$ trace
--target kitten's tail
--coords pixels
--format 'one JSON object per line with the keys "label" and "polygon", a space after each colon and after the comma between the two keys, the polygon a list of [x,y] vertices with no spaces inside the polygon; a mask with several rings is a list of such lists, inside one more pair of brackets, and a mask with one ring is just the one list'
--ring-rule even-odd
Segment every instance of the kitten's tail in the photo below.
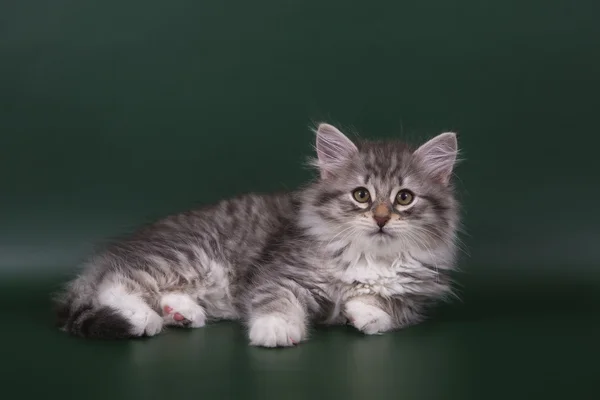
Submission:
{"label": "kitten's tail", "polygon": [[115,309],[105,306],[97,306],[90,304],[82,304],[75,306],[71,303],[63,301],[58,301],[56,307],[57,325],[64,331],[76,336],[95,339],[123,339],[131,337],[132,327],[131,323],[118,313]]}

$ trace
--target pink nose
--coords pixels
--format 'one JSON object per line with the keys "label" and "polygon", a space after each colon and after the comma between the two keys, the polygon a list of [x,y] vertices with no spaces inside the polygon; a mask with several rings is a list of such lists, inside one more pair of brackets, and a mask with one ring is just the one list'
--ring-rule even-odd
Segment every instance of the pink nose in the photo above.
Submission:
{"label": "pink nose", "polygon": [[375,216],[373,217],[380,228],[384,227],[389,220],[390,220],[390,216],[386,216],[388,215],[384,216]]}

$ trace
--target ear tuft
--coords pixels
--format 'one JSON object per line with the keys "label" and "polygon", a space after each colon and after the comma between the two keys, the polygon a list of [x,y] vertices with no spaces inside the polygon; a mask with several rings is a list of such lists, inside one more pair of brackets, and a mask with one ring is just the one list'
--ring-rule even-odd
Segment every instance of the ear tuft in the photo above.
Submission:
{"label": "ear tuft", "polygon": [[339,130],[335,127],[325,123],[320,123],[316,131],[316,147],[318,159],[318,166],[320,170],[322,179],[324,179],[333,175],[336,169],[358,152],[357,146]]}
{"label": "ear tuft", "polygon": [[455,163],[457,158],[458,150],[457,138],[455,132],[445,132],[433,138],[418,148],[413,154],[419,160],[429,176],[445,185],[449,183]]}

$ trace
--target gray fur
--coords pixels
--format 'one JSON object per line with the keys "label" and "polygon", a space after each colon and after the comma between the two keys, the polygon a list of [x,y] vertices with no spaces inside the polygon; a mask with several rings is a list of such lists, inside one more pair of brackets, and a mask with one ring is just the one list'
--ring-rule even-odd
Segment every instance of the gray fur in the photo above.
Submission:
{"label": "gray fur", "polygon": [[[458,208],[450,178],[457,154],[455,134],[442,134],[416,149],[398,141],[353,143],[334,127],[322,123],[317,130],[317,158],[314,163],[321,173],[320,178],[293,192],[277,194],[249,194],[191,211],[170,216],[138,230],[135,234],[116,241],[88,260],[79,274],[56,298],[60,327],[74,335],[98,338],[117,338],[153,335],[161,331],[164,325],[202,326],[206,320],[241,319],[247,326],[251,344],[270,347],[291,345],[307,339],[310,325],[350,323],[366,334],[380,333],[406,327],[421,321],[428,305],[452,293],[450,274],[455,266]],[[372,217],[378,204],[392,205],[391,219],[381,231]],[[400,188],[410,189],[417,200],[409,207],[402,208],[391,203]],[[358,187],[369,188],[372,202],[364,205],[353,200],[352,191]],[[190,304],[169,314],[165,307],[174,293],[184,306],[186,298],[192,299]],[[174,312],[180,312],[186,319],[175,321]]]}

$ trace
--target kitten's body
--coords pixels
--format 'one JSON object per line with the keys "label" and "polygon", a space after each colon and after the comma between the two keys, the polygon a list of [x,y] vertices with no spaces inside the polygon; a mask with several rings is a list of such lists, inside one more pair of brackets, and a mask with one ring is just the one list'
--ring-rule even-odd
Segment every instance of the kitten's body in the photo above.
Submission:
{"label": "kitten's body", "polygon": [[[457,207],[448,181],[456,152],[454,135],[432,140],[415,152],[402,143],[363,143],[357,147],[332,126],[320,125],[317,142],[321,179],[296,192],[271,195],[249,194],[197,210],[168,217],[109,247],[90,260],[80,276],[71,282],[58,299],[60,324],[67,331],[83,337],[131,337],[158,334],[165,325],[201,327],[210,319],[241,319],[248,324],[250,343],[267,347],[291,345],[306,339],[310,323],[350,323],[368,335],[392,330],[420,322],[425,305],[450,293],[449,271],[453,270],[455,253],[454,238],[458,217]],[[416,199],[407,207],[398,206],[393,199],[401,188],[410,188]],[[372,192],[370,203],[359,203],[351,193],[358,186]],[[374,221],[384,208],[388,211],[381,229]]]}

